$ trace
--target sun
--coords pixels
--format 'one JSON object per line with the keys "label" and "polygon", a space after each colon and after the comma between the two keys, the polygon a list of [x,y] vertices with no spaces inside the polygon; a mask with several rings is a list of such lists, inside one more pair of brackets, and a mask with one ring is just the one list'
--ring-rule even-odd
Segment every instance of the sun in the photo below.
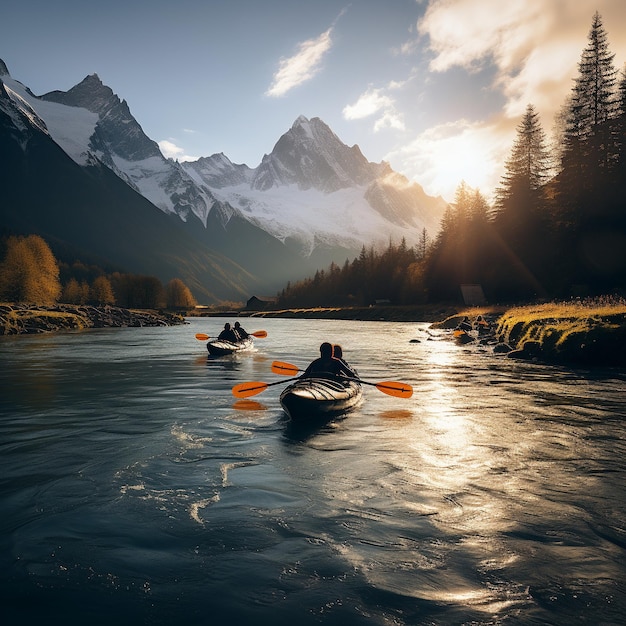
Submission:
{"label": "sun", "polygon": [[413,175],[413,179],[419,182],[429,194],[440,195],[449,202],[453,201],[456,190],[462,181],[474,189],[478,189],[487,198],[491,198],[504,171],[504,161],[509,138],[503,139],[502,133],[494,126],[475,124],[462,120],[428,129],[412,143],[408,159]]}

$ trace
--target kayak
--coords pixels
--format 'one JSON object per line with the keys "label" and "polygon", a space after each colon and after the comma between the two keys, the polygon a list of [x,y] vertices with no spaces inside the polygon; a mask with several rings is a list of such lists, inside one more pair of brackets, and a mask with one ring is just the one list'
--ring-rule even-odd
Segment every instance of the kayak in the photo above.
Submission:
{"label": "kayak", "polygon": [[251,349],[253,346],[253,339],[249,337],[236,342],[232,342],[224,340],[215,340],[207,343],[207,348],[210,355],[217,356],[222,356],[231,355],[242,351]]}
{"label": "kayak", "polygon": [[362,387],[358,381],[346,379],[340,380],[336,379],[308,378],[299,379],[284,389],[280,396],[280,402],[284,410],[292,420],[307,421],[322,418],[328,418],[351,411],[362,399]]}

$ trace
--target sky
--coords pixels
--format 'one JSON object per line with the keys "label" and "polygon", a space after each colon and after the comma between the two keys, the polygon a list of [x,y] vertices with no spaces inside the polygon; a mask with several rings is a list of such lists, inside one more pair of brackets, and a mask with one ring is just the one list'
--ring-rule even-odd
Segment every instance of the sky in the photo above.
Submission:
{"label": "sky", "polygon": [[622,0],[312,0],[48,0],[6,0],[0,13],[0,56],[13,76],[39,96],[53,90],[66,91],[94,73],[123,100],[148,136],[159,143],[165,156],[186,161],[222,152],[232,161],[255,168],[300,115],[321,118],[347,146],[357,144],[368,161],[387,161],[395,171],[422,185],[427,193],[453,202],[455,190],[462,181],[491,200],[516,136],[516,129],[528,104],[536,109],[547,137],[551,137],[555,116],[569,95],[596,10],[600,13],[617,70],[626,64],[626,2]]}

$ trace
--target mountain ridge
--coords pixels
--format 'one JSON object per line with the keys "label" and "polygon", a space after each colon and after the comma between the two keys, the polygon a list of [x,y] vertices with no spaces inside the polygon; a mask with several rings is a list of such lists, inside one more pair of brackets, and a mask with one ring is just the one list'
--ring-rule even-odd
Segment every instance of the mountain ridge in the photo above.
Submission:
{"label": "mountain ridge", "polygon": [[121,99],[93,73],[66,92],[53,91],[37,97],[26,87],[13,79],[0,59],[0,81],[8,87],[10,100],[23,111],[31,110],[30,119],[41,121],[41,128],[80,168],[104,167],[171,219],[171,225],[203,246],[218,252],[252,277],[247,283],[265,293],[306,275],[333,261],[341,263],[347,258],[357,255],[362,246],[376,245],[403,238],[411,245],[416,244],[424,228],[434,236],[446,205],[444,199],[429,197],[417,183],[412,183],[385,163],[369,163],[357,145],[348,148],[321,119],[299,116],[256,168],[233,163],[223,152],[182,163],[164,157],[155,141],[146,136],[125,100]]}

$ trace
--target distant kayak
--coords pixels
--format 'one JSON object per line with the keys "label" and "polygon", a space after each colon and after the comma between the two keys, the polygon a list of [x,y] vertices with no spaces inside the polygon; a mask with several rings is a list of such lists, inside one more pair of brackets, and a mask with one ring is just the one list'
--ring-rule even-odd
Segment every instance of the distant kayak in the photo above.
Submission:
{"label": "distant kayak", "polygon": [[217,356],[224,356],[234,354],[242,351],[249,350],[255,345],[251,336],[247,338],[236,342],[232,342],[223,340],[215,340],[207,343],[207,348],[210,355]]}
{"label": "distant kayak", "polygon": [[358,381],[346,379],[307,378],[299,379],[287,387],[280,395],[280,403],[287,415],[293,420],[298,420],[303,422],[323,418],[328,418],[351,411],[362,400],[362,387]]}

